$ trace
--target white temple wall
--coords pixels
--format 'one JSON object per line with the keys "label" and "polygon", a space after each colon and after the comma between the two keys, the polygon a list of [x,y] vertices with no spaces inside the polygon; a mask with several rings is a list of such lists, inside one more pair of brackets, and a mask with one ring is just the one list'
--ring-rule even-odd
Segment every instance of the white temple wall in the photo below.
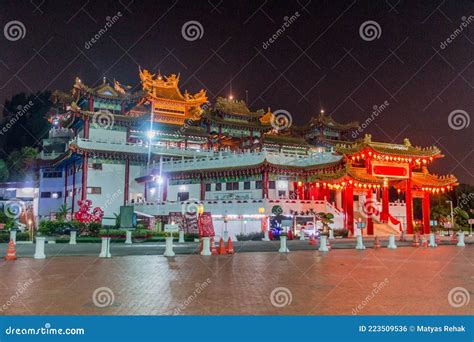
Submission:
{"label": "white temple wall", "polygon": [[96,141],[101,141],[114,142],[125,143],[127,138],[126,131],[122,131],[116,130],[109,128],[98,128],[94,127],[94,124],[91,124],[89,132],[89,140]]}

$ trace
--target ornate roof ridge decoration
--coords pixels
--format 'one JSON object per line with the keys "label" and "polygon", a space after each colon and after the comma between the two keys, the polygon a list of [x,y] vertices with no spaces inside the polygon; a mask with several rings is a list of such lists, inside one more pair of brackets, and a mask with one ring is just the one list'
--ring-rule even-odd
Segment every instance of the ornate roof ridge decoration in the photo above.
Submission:
{"label": "ornate roof ridge decoration", "polygon": [[370,134],[366,134],[364,138],[353,142],[349,142],[338,144],[336,144],[335,148],[337,152],[348,155],[358,153],[368,147],[378,153],[386,154],[403,155],[417,157],[424,157],[422,156],[432,157],[437,156],[442,157],[441,151],[438,147],[434,146],[425,147],[423,148],[419,146],[412,146],[408,138],[403,139],[403,144],[398,144],[378,142],[372,142]]}
{"label": "ornate roof ridge decoration", "polygon": [[217,111],[228,114],[232,114],[252,116],[261,117],[264,115],[264,110],[262,109],[252,112],[248,107],[244,100],[236,100],[223,97],[217,97],[216,102],[214,107]]}
{"label": "ornate roof ridge decoration", "polygon": [[313,116],[310,120],[308,124],[309,127],[312,127],[317,126],[315,127],[326,126],[335,129],[343,131],[347,131],[351,129],[354,129],[359,127],[359,123],[357,121],[353,121],[345,124],[342,124],[336,121],[330,116],[324,114],[324,111],[321,111],[317,116]]}
{"label": "ornate roof ridge decoration", "polygon": [[75,100],[79,98],[81,94],[87,94],[108,99],[122,100],[125,99],[138,99],[144,95],[140,92],[131,93],[132,86],[127,85],[122,85],[121,83],[114,79],[114,83],[113,86],[108,83],[104,76],[102,83],[96,87],[90,87],[84,84],[79,77],[76,77],[75,82],[72,89],[72,95]]}
{"label": "ornate roof ridge decoration", "polygon": [[199,105],[207,102],[206,90],[202,89],[196,94],[192,95],[186,91],[184,95],[181,92],[178,86],[179,82],[180,74],[171,74],[167,76],[163,76],[159,73],[156,75],[151,73],[147,70],[140,67],[139,70],[139,74],[142,85],[142,89],[147,93],[147,95],[153,99],[161,99],[185,102],[191,105]]}

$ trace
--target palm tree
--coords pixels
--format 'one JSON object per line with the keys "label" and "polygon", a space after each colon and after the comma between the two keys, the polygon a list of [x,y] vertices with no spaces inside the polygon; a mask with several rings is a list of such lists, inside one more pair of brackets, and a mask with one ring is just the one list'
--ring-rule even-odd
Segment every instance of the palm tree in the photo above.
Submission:
{"label": "palm tree", "polygon": [[64,222],[70,209],[69,207],[68,209],[66,202],[59,207],[57,214],[56,212],[56,217],[57,221],[62,222]]}
{"label": "palm tree", "polygon": [[333,220],[334,216],[332,213],[326,213],[322,212],[318,214],[318,215],[323,225],[323,234],[328,235],[329,235],[330,225],[331,224],[335,223],[334,222]]}

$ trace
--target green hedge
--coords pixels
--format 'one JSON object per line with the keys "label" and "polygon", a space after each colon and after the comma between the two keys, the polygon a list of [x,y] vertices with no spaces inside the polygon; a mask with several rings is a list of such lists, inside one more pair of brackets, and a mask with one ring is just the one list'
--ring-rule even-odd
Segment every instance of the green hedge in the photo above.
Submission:
{"label": "green hedge", "polygon": [[[8,243],[10,240],[10,233],[8,232],[0,232],[0,243]],[[30,234],[26,233],[17,232],[16,239],[18,241],[28,241],[29,239],[29,235]]]}

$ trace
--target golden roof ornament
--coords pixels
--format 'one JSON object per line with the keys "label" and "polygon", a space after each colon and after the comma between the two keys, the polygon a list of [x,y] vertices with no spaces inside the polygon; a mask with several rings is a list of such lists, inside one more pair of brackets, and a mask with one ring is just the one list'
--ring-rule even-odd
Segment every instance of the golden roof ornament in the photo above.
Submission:
{"label": "golden roof ornament", "polygon": [[364,139],[364,143],[371,143],[372,141],[371,136],[372,138],[371,134],[365,134]]}
{"label": "golden roof ornament", "polygon": [[403,141],[403,145],[408,147],[412,146],[410,140],[408,138],[404,138]]}
{"label": "golden roof ornament", "polygon": [[269,106],[268,109],[266,113],[261,117],[260,116],[259,121],[263,124],[269,124],[271,122],[273,115]]}

